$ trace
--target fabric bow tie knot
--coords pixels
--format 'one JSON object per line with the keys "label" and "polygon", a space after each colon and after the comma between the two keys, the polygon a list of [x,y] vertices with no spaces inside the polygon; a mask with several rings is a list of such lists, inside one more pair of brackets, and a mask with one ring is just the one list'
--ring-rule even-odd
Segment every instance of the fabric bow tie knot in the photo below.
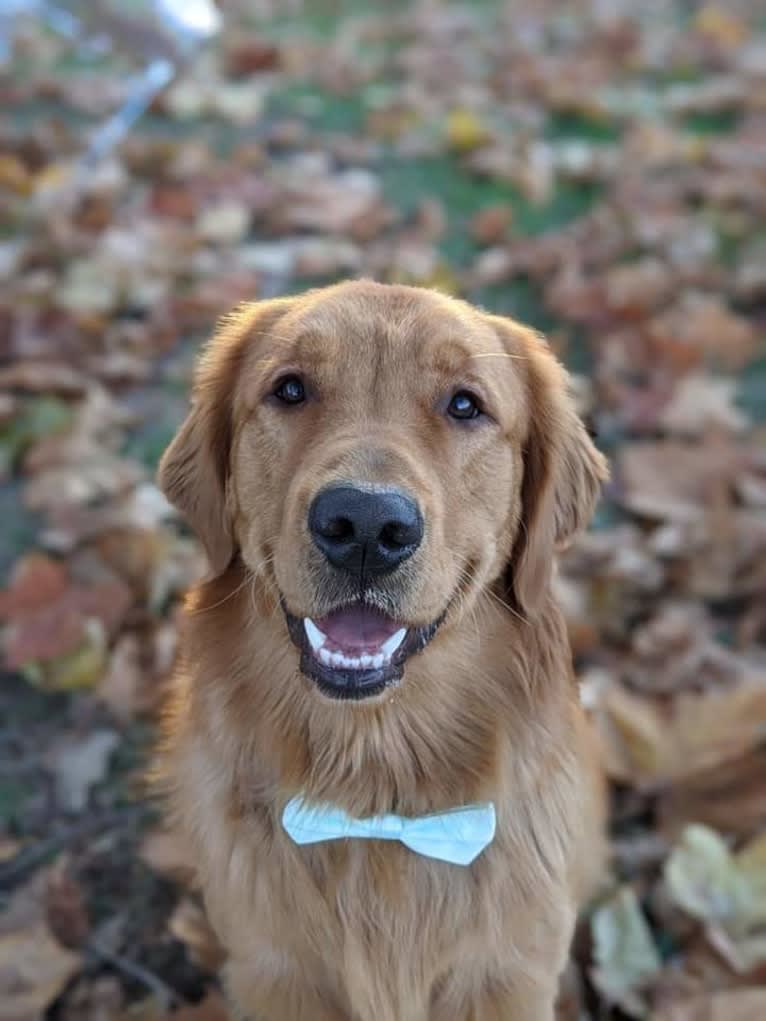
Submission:
{"label": "fabric bow tie knot", "polygon": [[326,805],[308,805],[300,796],[289,801],[284,810],[282,818],[283,826],[293,841],[300,845],[330,840],[351,838],[393,840],[399,841],[413,851],[424,856],[460,865],[469,865],[491,843],[495,835],[496,821],[494,804],[490,802],[466,806],[441,813],[412,818],[389,814],[359,819],[351,817],[341,809]]}

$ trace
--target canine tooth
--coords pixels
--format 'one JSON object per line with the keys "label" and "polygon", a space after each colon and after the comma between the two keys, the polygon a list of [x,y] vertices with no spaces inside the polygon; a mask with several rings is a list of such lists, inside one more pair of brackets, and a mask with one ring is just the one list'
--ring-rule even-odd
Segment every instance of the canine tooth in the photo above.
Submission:
{"label": "canine tooth", "polygon": [[310,618],[304,618],[304,626],[307,638],[311,647],[314,652],[319,652],[326,640],[326,637]]}
{"label": "canine tooth", "polygon": [[380,646],[380,651],[386,658],[390,658],[396,651],[405,639],[407,632],[405,628],[401,628],[388,639]]}
{"label": "canine tooth", "polygon": [[385,659],[384,654],[380,653],[373,657],[371,666],[375,669],[379,669],[383,664]]}
{"label": "canine tooth", "polygon": [[360,658],[360,663],[363,668],[368,668],[372,666],[373,660],[372,656],[368,654],[363,654]]}
{"label": "canine tooth", "polygon": [[332,661],[332,654],[325,648],[323,647],[318,650],[318,655],[321,661],[326,665],[331,665]]}

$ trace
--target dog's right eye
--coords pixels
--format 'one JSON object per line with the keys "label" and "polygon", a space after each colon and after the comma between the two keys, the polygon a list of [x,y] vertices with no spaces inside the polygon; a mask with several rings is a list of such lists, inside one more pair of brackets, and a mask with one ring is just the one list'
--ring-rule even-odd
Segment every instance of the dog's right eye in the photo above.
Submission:
{"label": "dog's right eye", "polygon": [[291,405],[297,405],[303,403],[306,399],[306,394],[305,387],[301,379],[297,376],[292,375],[281,380],[273,392],[275,397],[284,404]]}

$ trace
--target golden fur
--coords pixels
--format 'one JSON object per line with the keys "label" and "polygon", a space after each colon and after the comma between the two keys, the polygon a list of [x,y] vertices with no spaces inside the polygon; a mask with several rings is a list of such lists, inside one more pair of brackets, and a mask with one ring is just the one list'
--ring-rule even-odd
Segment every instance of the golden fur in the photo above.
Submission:
{"label": "golden fur", "polygon": [[[182,662],[167,719],[163,766],[174,821],[193,850],[210,918],[228,953],[226,985],[241,1016],[264,1021],[548,1021],[553,1015],[558,976],[565,963],[578,905],[602,866],[602,790],[581,712],[562,615],[549,594],[554,549],[586,525],[607,470],[569,401],[565,373],[542,340],[522,326],[429,291],[360,281],[240,308],[226,321],[201,360],[191,412],[163,459],[159,482],[205,543],[213,576],[189,595],[182,638]],[[299,653],[289,639],[279,595],[294,614],[320,616],[344,596],[317,560],[305,525],[308,503],[320,487],[339,479],[394,483],[416,495],[426,522],[426,538],[418,554],[375,588],[379,606],[411,625],[423,625],[448,612],[433,642],[407,662],[402,685],[369,702],[351,703],[327,700],[299,670]],[[281,808],[297,792],[360,816],[392,811],[411,816],[491,798],[498,811],[497,837],[472,866],[463,868],[416,855],[397,843],[355,840],[296,847],[280,827]],[[462,428],[443,415],[443,395],[467,384],[483,393],[492,419],[477,429]],[[302,370],[317,397],[296,413],[275,406],[267,399],[281,373]]]}

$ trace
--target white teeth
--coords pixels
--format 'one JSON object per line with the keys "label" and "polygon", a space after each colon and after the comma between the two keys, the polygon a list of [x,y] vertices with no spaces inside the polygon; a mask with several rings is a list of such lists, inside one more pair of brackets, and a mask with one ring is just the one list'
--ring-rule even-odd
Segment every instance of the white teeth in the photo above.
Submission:
{"label": "white teeth", "polygon": [[315,653],[320,651],[326,640],[326,636],[315,624],[309,617],[304,619],[304,627],[310,646]]}
{"label": "white teeth", "polygon": [[386,659],[390,658],[403,642],[406,636],[407,632],[405,628],[401,628],[382,644],[380,648],[380,651]]}
{"label": "white teeth", "polygon": [[358,656],[351,656],[339,651],[332,651],[327,648],[327,637],[318,627],[311,618],[306,617],[303,622],[308,642],[313,652],[321,662],[327,666],[352,670],[371,669],[379,669],[388,662],[403,642],[407,633],[406,628],[401,628],[392,635],[381,645],[377,654],[373,655],[364,653]]}

